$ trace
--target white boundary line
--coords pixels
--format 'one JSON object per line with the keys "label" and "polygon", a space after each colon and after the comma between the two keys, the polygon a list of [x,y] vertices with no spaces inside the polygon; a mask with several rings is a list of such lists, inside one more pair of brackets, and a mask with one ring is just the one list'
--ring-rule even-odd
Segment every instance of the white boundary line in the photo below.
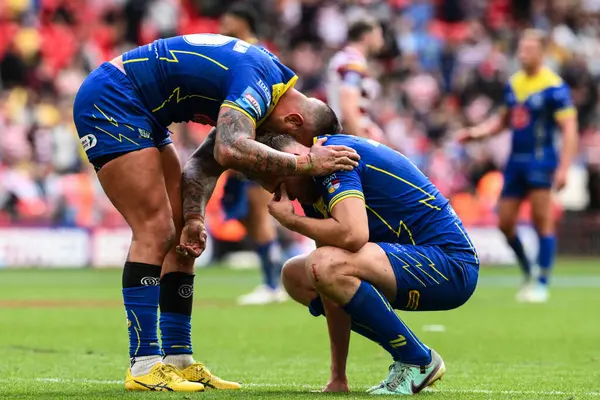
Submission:
{"label": "white boundary line", "polygon": [[[600,397],[600,392],[571,392],[557,391],[501,390],[475,389],[432,389],[428,388],[424,390],[429,392],[442,393],[473,394],[482,394],[521,395],[548,396],[577,396]],[[61,378],[0,378],[0,382],[8,383],[13,382],[35,382],[58,383],[73,383],[99,385],[121,385],[125,382],[122,380],[105,380],[83,379]],[[294,383],[286,384],[252,383],[242,384],[242,388],[292,388],[308,390],[316,390],[319,388],[311,385]]]}

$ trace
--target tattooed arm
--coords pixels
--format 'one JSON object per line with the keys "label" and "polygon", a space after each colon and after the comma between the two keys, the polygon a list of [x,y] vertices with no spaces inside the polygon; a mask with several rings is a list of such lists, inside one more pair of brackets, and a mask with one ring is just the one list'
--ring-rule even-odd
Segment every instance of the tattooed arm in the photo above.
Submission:
{"label": "tattooed arm", "polygon": [[206,206],[213,192],[219,177],[225,170],[214,158],[213,153],[215,145],[216,128],[213,128],[204,141],[191,156],[183,169],[182,184],[183,212],[185,224],[180,241],[180,245],[176,248],[180,254],[189,255],[197,257],[201,254],[206,245],[206,233],[204,221]]}
{"label": "tattooed arm", "polygon": [[248,174],[269,173],[280,175],[293,175],[303,170],[307,170],[311,168],[310,158],[306,156],[302,157],[274,150],[254,140],[255,134],[254,122],[240,111],[227,107],[222,107],[217,122],[216,144],[214,150],[214,157],[222,167],[234,169]]}
{"label": "tattooed arm", "polygon": [[227,107],[222,107],[217,122],[217,131],[214,152],[214,157],[221,166],[237,170],[248,175],[254,175],[269,174],[278,176],[301,175],[319,175],[340,170],[350,170],[357,165],[358,156],[353,150],[343,146],[321,146],[307,155],[296,155],[275,150],[254,140],[255,134],[255,127],[253,121],[240,111]]}
{"label": "tattooed arm", "polygon": [[184,167],[183,172],[182,184],[183,212],[185,220],[199,216],[204,217],[207,203],[211,196],[217,181],[220,176],[225,170],[213,157],[213,153],[215,145],[216,129],[213,128],[204,141],[194,152]]}
{"label": "tattooed arm", "polygon": [[222,107],[219,116],[216,128],[211,131],[206,139],[194,153],[184,167],[182,182],[183,212],[185,223],[177,250],[179,254],[197,257],[204,251],[207,237],[204,222],[206,207],[219,177],[225,169],[235,169],[257,179],[265,175],[284,176],[299,174],[317,175],[321,174],[325,175],[339,170],[349,170],[358,165],[358,155],[352,149],[342,146],[317,146],[313,146],[311,153],[301,156],[277,151],[254,140],[255,130],[253,121],[241,112],[228,107]]}

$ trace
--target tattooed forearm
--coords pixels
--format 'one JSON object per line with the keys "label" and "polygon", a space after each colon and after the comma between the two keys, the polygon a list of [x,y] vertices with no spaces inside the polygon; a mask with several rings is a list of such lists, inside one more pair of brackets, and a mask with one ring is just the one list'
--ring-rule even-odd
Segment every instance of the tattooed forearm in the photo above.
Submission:
{"label": "tattooed forearm", "polygon": [[185,220],[192,218],[204,218],[207,204],[212,194],[219,176],[223,173],[224,169],[214,158],[213,153],[215,144],[216,130],[213,128],[205,140],[192,155],[186,164],[183,170],[182,188],[183,206],[183,214]]}
{"label": "tattooed forearm", "polygon": [[282,176],[296,174],[298,169],[295,155],[277,151],[254,140],[255,129],[251,120],[241,112],[224,106],[220,112],[217,124],[217,134],[215,150],[215,158],[222,166],[240,171],[248,175],[265,173]]}

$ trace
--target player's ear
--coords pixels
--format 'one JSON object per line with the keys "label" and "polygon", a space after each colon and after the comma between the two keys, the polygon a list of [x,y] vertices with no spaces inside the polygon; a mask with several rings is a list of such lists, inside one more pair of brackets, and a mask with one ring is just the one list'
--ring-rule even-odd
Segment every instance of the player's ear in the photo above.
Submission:
{"label": "player's ear", "polygon": [[284,118],[284,122],[297,128],[301,127],[304,123],[304,119],[301,114],[297,113],[293,113],[286,115]]}

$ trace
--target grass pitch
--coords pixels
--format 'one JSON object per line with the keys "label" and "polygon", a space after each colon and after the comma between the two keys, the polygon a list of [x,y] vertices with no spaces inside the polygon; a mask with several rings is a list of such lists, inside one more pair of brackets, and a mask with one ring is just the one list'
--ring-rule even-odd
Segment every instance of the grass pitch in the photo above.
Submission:
{"label": "grass pitch", "polygon": [[[368,398],[362,391],[386,377],[390,359],[381,348],[353,334],[348,372],[352,393],[343,395],[312,393],[321,388],[328,378],[328,344],[324,319],[311,317],[306,309],[294,303],[257,307],[237,307],[235,297],[250,290],[259,282],[258,272],[211,268],[197,271],[193,325],[194,347],[197,359],[203,361],[219,376],[244,383],[244,389],[237,392],[209,392],[194,394],[160,393],[125,393],[122,382],[128,362],[126,325],[120,291],[121,272],[116,270],[0,270],[0,399],[4,399],[217,398]],[[448,312],[399,314],[418,336],[442,355],[447,365],[446,377],[432,390],[421,394],[416,398],[447,399],[600,399],[600,261],[562,260],[558,266],[549,304],[540,305],[517,304],[513,298],[519,279],[516,269],[483,269],[477,291],[471,300],[460,309]]]}

